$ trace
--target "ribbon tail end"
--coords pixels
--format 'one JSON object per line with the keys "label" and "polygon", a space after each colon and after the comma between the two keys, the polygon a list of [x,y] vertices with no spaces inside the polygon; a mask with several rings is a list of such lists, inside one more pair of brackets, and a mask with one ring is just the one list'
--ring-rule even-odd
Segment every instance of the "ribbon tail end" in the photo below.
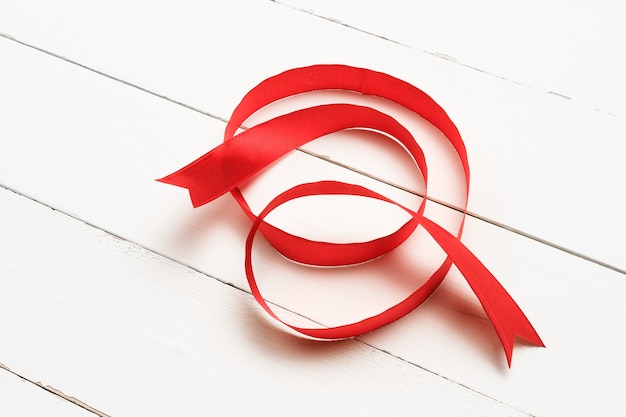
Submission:
{"label": "ribbon tail end", "polygon": [[178,175],[177,176],[178,172],[171,174],[161,178],[155,180],[165,184],[176,186],[187,189],[189,193],[190,199],[194,208],[200,207],[208,202],[206,198],[198,192],[194,191],[195,187],[187,182],[182,178]]}
{"label": "ribbon tail end", "polygon": [[511,335],[498,333],[501,342],[504,349],[507,361],[508,367],[511,368],[513,350],[516,337],[518,337],[533,345],[537,347],[545,347],[545,345],[533,327],[529,324],[530,327],[521,329],[511,334]]}

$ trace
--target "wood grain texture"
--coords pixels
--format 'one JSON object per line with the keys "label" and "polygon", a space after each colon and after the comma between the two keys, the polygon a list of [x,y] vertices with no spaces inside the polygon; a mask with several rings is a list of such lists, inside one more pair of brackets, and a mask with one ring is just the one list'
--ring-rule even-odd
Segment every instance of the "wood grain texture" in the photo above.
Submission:
{"label": "wood grain texture", "polygon": [[[244,290],[243,243],[249,225],[229,196],[193,211],[184,191],[153,182],[219,143],[225,123],[184,106],[198,107],[224,118],[247,89],[270,73],[323,57],[385,70],[415,82],[426,79],[465,131],[473,169],[472,209],[485,216],[489,207],[525,232],[546,238],[558,235],[587,256],[621,262],[622,196],[615,192],[626,177],[621,168],[623,120],[464,69],[274,3],[231,2],[203,15],[195,3],[182,3],[179,16],[156,4],[139,34],[134,25],[144,8],[132,3],[122,14],[114,3],[95,11],[75,3],[72,10],[42,6],[28,22],[15,6],[0,15],[0,31],[182,102],[184,107],[5,38],[0,38],[1,139],[0,184],[24,196],[2,191],[0,278],[2,297],[0,361],[25,377],[48,384],[110,415],[237,413],[258,404],[264,412],[333,413],[383,413],[387,406],[396,414],[493,415],[619,415],[626,406],[619,387],[626,365],[619,349],[624,340],[624,275],[473,218],[469,220],[463,241],[481,258],[520,304],[549,346],[544,350],[517,344],[511,370],[507,370],[496,336],[464,280],[454,270],[438,293],[416,312],[390,326],[351,342],[320,344],[296,339],[267,324]],[[292,320],[312,319],[328,325],[380,310],[417,285],[443,256],[418,232],[405,246],[377,262],[325,274],[284,261],[260,239],[255,246],[255,263],[266,295]],[[282,213],[284,225],[318,237],[343,238],[348,233],[380,234],[400,221],[378,206],[322,200],[292,207]],[[302,153],[294,153],[245,189],[256,209],[282,189],[299,182],[326,178],[360,183],[407,204],[417,204],[419,197]],[[417,190],[421,185],[405,158],[398,161],[398,148],[377,138],[343,134],[312,144],[312,150]],[[406,119],[430,145],[436,162],[446,162],[446,150],[436,154],[437,138],[426,125]],[[429,202],[428,214],[452,228],[460,221],[454,211]],[[433,184],[446,199],[459,196],[450,171]],[[253,39],[231,32],[234,15],[239,24],[269,26]],[[298,45],[304,51],[274,60],[255,58],[263,42],[272,54]],[[484,124],[482,105],[493,110],[498,102],[507,118]],[[341,203],[357,204],[363,216],[353,219],[336,215]],[[380,61],[340,46],[350,44],[379,52]],[[453,89],[460,86],[483,94],[452,98]],[[519,132],[518,142],[499,136],[500,128]],[[424,69],[418,77],[399,63],[404,60]],[[307,102],[286,102],[269,111],[278,111]],[[233,52],[259,42],[249,56]],[[579,197],[582,185],[593,188],[587,200]],[[535,169],[522,176],[516,168],[531,164]],[[179,29],[165,35],[163,21]],[[585,147],[593,134],[599,135],[592,148]],[[568,141],[579,145],[560,154]],[[377,228],[362,230],[375,217]],[[117,31],[103,30],[101,19]],[[532,135],[547,129],[551,136]]]}

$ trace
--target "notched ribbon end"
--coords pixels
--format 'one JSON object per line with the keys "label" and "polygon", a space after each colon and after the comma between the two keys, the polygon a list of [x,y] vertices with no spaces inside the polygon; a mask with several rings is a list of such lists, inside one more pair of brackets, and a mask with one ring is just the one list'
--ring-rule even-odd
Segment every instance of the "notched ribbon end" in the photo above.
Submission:
{"label": "notched ribbon end", "polygon": [[528,323],[529,328],[523,329],[517,331],[511,336],[505,340],[501,339],[502,344],[504,348],[507,361],[508,367],[511,368],[513,349],[516,338],[522,339],[528,343],[537,347],[541,347],[545,348],[545,345],[539,336],[530,323]]}
{"label": "notched ribbon end", "polygon": [[187,181],[179,175],[179,171],[159,179],[156,179],[157,182],[160,182],[165,184],[177,186],[182,188],[186,188],[189,192],[190,199],[194,208],[199,207],[211,201],[211,199],[209,199],[205,196],[200,187],[196,184],[191,183]]}

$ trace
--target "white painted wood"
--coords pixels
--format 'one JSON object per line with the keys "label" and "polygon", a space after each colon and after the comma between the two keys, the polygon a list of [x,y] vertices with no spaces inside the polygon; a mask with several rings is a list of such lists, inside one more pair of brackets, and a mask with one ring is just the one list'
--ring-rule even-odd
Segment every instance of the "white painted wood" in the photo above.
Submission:
{"label": "white painted wood", "polygon": [[21,379],[17,376],[3,369],[0,369],[0,415],[7,417],[44,417],[55,416],[78,417],[94,417],[94,414],[70,402],[43,389],[28,381]]}
{"label": "white painted wood", "polygon": [[[258,370],[240,379],[281,388],[301,389],[290,398],[321,398],[316,407],[341,407],[331,390],[316,371],[343,385],[345,380],[363,378],[358,372],[370,359],[346,363],[341,348],[366,349],[352,342],[325,345],[323,354],[342,356],[328,365],[303,359],[319,352],[308,343],[265,327],[249,296],[106,234],[86,227],[87,239],[74,232],[74,222],[48,209],[27,210],[33,203],[11,207],[8,202],[0,205],[3,223],[3,277],[18,275],[34,279],[9,280],[1,306],[21,320],[1,321],[11,345],[0,352],[0,362],[51,385],[99,409],[120,415],[138,413],[153,396],[159,400],[149,411],[184,412],[208,397],[192,397],[216,389],[211,370],[260,361],[261,369],[277,373],[277,380],[263,381]],[[227,196],[209,206],[192,211],[183,191],[150,181],[156,173],[163,174],[215,144],[222,123],[3,39],[2,53],[12,65],[3,68],[3,91],[10,92],[1,113],[6,116],[1,137],[10,154],[3,153],[0,171],[2,183],[28,196],[226,282],[244,288],[242,247],[249,225]],[[428,370],[519,410],[537,415],[619,415],[625,406],[619,382],[626,369],[619,347],[624,339],[623,275],[471,219],[463,239],[494,272],[526,312],[548,345],[547,350],[517,346],[512,370],[508,370],[496,338],[473,296],[459,278],[452,273],[442,290],[420,310],[363,340]],[[424,263],[423,237],[416,235],[405,247],[379,262],[339,271],[331,278],[308,275],[304,268],[281,260],[261,240],[254,248],[269,299],[283,306],[323,322],[355,305],[377,308],[376,302],[393,299],[436,262]],[[422,382],[407,382],[396,375],[381,378],[385,385],[400,381],[403,387],[376,400],[372,390],[361,388],[367,398],[361,410],[378,412],[398,394],[398,410],[413,410],[415,389],[423,393]],[[357,177],[307,157],[296,155],[286,161],[287,181],[298,181],[290,164],[298,165],[300,175],[326,175],[349,179]],[[326,289],[341,294],[359,290],[351,300],[335,299],[339,306],[321,308],[313,295]],[[448,384],[423,397],[427,407],[448,400]],[[509,414],[482,403],[459,414]],[[370,286],[379,272],[393,269],[396,279],[383,286]],[[83,382],[94,375],[117,394]],[[183,387],[187,376],[201,382],[188,392]],[[274,354],[296,357],[277,366]],[[189,142],[169,143],[175,134],[191,138]],[[274,336],[268,347],[258,347],[256,340]],[[395,360],[380,367],[390,373],[399,365]],[[201,302],[215,293],[225,301]],[[207,340],[214,325],[220,340]],[[291,343],[308,346],[300,356]],[[364,279],[368,285],[344,286],[358,279]],[[225,394],[220,393],[218,407],[226,407]],[[442,220],[459,221],[444,210]],[[260,402],[280,398],[273,392]],[[437,206],[430,204],[431,214],[438,215]],[[259,184],[271,194],[271,184]],[[232,354],[213,357],[214,351]],[[208,401],[197,406],[206,412]],[[32,326],[37,332],[23,333]]]}
{"label": "white painted wood", "polygon": [[626,82],[623,76],[626,71],[626,54],[615,44],[626,37],[626,29],[622,23],[622,9],[618,3],[609,1],[592,2],[548,1],[535,0],[527,2],[521,7],[492,0],[444,2],[413,2],[401,0],[386,1],[384,6],[372,0],[361,1],[303,0],[281,0],[280,2],[357,28],[464,65],[494,74],[542,91],[558,93],[591,107],[624,117],[626,113]]}
{"label": "white painted wood", "polygon": [[[221,117],[226,118],[246,91],[264,78],[291,67],[323,62],[340,62],[385,71],[420,86],[439,101],[457,123],[467,142],[472,172],[471,212],[625,270],[624,246],[619,244],[626,230],[622,214],[626,209],[626,201],[614,192],[623,187],[626,169],[621,162],[626,154],[626,120],[596,111],[586,100],[568,100],[520,85],[419,51],[411,49],[272,2],[178,2],[174,11],[168,4],[111,2],[97,6],[70,0],[63,2],[17,2],[5,5],[0,17],[0,31]],[[355,150],[353,141],[333,141],[332,146],[312,145],[309,149],[410,187],[414,186],[404,170],[390,170],[386,164],[373,164],[368,155],[379,155],[381,148]],[[444,186],[434,187],[432,196],[449,201],[445,185],[451,176],[432,176]],[[221,134],[217,128],[206,143],[198,144],[199,152],[190,152],[186,162],[218,141]],[[523,59],[522,73],[535,72],[535,59]],[[181,132],[174,135],[178,144],[187,147],[192,139]],[[403,26],[403,31],[413,31],[415,26],[400,19],[392,25]],[[481,43],[480,32],[474,37],[464,34],[464,41]],[[609,92],[621,101],[620,82]],[[614,80],[603,68],[603,79]],[[602,215],[593,215],[600,204]],[[569,65],[567,56],[560,63]]]}
{"label": "white painted wood", "polygon": [[[18,96],[3,110],[14,127],[2,135],[19,145],[2,157],[2,180],[4,185],[118,235],[225,280],[247,286],[243,279],[243,237],[249,225],[230,197],[226,195],[208,206],[192,211],[186,191],[159,183],[153,180],[186,164],[191,156],[204,153],[207,141],[210,147],[218,145],[216,139],[224,127],[223,123],[20,46],[8,44],[14,53],[12,63],[27,63],[18,70],[28,89],[33,95]],[[253,207],[258,208],[281,191],[295,184],[322,179],[332,179],[363,184],[408,205],[417,206],[416,197],[299,152],[278,164],[249,190]],[[368,270],[347,281],[332,280],[331,285],[338,286],[337,294],[353,291],[353,280],[367,280],[377,284],[377,297],[371,297],[371,289],[363,288],[372,300],[359,306],[380,309],[390,304],[383,294],[397,300],[406,288],[393,288],[380,281],[376,270]],[[377,223],[389,232],[400,219],[388,218],[388,222],[373,222],[380,214],[380,205],[359,204],[361,222],[354,226]],[[295,218],[294,210],[289,211],[293,214],[286,218],[294,227],[306,227],[313,238],[334,230],[319,229],[324,222],[313,223],[305,217]],[[302,294],[328,290],[316,280],[317,273],[298,271],[302,285],[310,282]],[[284,291],[284,283],[294,282],[288,273],[283,275],[285,281],[273,279],[267,289],[270,300],[274,292]],[[423,272],[436,269],[441,253],[427,254],[424,259],[430,259]],[[454,214],[445,214],[437,219],[444,224],[458,225],[460,218]],[[186,147],[172,139],[181,134],[193,138]],[[46,74],[38,70],[43,64],[47,67]],[[328,310],[328,316],[332,318],[336,311]],[[345,312],[361,316],[358,310]],[[314,302],[308,307],[319,311]],[[85,88],[67,89],[80,84]],[[347,219],[341,216],[336,225]],[[18,85],[11,80],[12,89]],[[329,238],[341,237],[334,233]]]}
{"label": "white painted wood", "polygon": [[298,338],[272,327],[260,314],[251,295],[8,191],[0,189],[0,245],[2,249],[0,290],[0,357],[6,365],[25,376],[51,386],[110,416],[285,415],[411,415],[418,412],[428,415],[523,415],[527,414],[355,340],[327,344]]}

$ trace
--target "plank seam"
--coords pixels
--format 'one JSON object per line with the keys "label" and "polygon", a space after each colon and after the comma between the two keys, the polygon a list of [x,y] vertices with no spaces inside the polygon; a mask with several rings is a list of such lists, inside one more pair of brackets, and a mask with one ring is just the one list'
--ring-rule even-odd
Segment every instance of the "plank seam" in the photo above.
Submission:
{"label": "plank seam", "polygon": [[[200,270],[190,265],[181,262],[171,257],[133,241],[120,236],[64,211],[55,208],[49,205],[10,188],[0,184],[0,187],[19,196],[56,212],[73,220],[83,224],[90,228],[99,230],[119,240],[120,239],[136,247],[146,251],[164,259],[175,263],[197,273],[202,276],[215,280],[220,283],[227,285],[248,295],[252,296],[251,291]],[[434,376],[438,377],[491,400],[531,416],[533,416],[527,412],[490,396],[452,379],[446,377],[422,366],[362,340],[360,337],[354,337],[353,340],[402,362],[415,367]],[[27,381],[32,383],[44,389],[92,412],[100,417],[112,417],[89,406],[76,398],[68,396],[60,391],[39,382],[35,382],[12,371],[8,367],[4,366],[0,363],[0,368],[4,369]],[[270,304],[290,313],[303,318],[321,326],[326,327],[326,325],[288,308],[279,305],[269,300],[265,300]],[[477,319],[484,320],[484,318],[476,317]]]}
{"label": "plank seam", "polygon": [[13,36],[0,32],[0,37],[4,38],[48,55],[79,67],[99,75],[154,96],[207,116],[225,123],[229,121],[221,117],[202,110],[195,107],[176,100],[166,96],[152,91],[139,85],[114,76],[80,63],[71,59],[20,40],[13,37]]}
{"label": "plank seam", "polygon": [[[528,239],[579,258],[605,268],[612,270],[621,274],[626,275],[626,270],[612,265],[550,241],[497,221],[467,210],[466,215],[473,218],[506,230]],[[424,198],[424,195],[420,193],[400,185],[365,172],[358,169],[334,160],[326,156],[315,153],[305,149],[297,149],[300,151],[312,156],[367,177],[374,180],[385,184],[411,194]],[[459,212],[464,211],[460,207],[447,203],[442,200],[427,196],[426,199],[434,203]]]}
{"label": "plank seam", "polygon": [[[156,97],[228,124],[228,119],[221,117],[147,89],[138,85],[95,69],[63,56],[17,39],[9,35],[0,32],[0,37],[4,38],[74,65]],[[469,211],[465,214],[471,217],[482,221],[558,250],[616,272],[626,276],[626,270],[560,245],[505,224]],[[302,148],[297,148],[296,150],[343,168],[377,181],[423,198],[422,194],[402,186],[365,172],[327,157]],[[437,199],[430,197],[426,197],[430,201],[460,212],[460,208]],[[347,27],[387,40],[386,38],[346,25]],[[315,15],[308,11],[296,9],[315,16],[335,22],[335,20]],[[270,0],[283,6],[294,8],[294,7]],[[547,94],[555,94],[553,91]],[[247,128],[242,125],[243,130]],[[392,40],[388,41],[398,43]]]}
{"label": "plank seam", "polygon": [[55,388],[48,385],[45,385],[41,382],[33,381],[22,375],[12,370],[8,367],[1,363],[0,364],[0,369],[1,369],[15,376],[28,383],[32,384],[45,391],[51,394],[69,402],[91,413],[100,417],[111,417],[110,415],[98,410],[83,402],[74,397],[70,396]]}
{"label": "plank seam", "polygon": [[[388,351],[377,347],[369,343],[364,341],[357,337],[356,340],[365,345],[369,347],[382,352],[400,361],[405,363],[416,367],[424,371],[450,382],[460,386],[468,390],[505,406],[514,409],[514,410],[527,415],[530,417],[534,417],[534,415],[529,413],[526,411],[499,400],[474,389],[464,384],[457,381],[451,379],[443,375],[428,369],[420,365]],[[477,316],[473,316],[479,319],[484,319]]]}
{"label": "plank seam", "polygon": [[[336,18],[316,14],[314,11],[290,5],[277,0],[269,0],[271,2],[311,16],[337,24],[346,28],[352,30],[407,48],[414,51],[430,55],[454,64],[460,65],[471,70],[518,85],[525,88],[545,94],[556,95],[569,100],[573,100],[569,97],[554,91],[545,91],[502,76],[495,73],[492,73],[459,61],[453,57],[442,53],[433,52],[417,48],[401,42],[366,30],[346,23]],[[597,108],[592,109],[596,111],[623,120],[622,116]]]}

